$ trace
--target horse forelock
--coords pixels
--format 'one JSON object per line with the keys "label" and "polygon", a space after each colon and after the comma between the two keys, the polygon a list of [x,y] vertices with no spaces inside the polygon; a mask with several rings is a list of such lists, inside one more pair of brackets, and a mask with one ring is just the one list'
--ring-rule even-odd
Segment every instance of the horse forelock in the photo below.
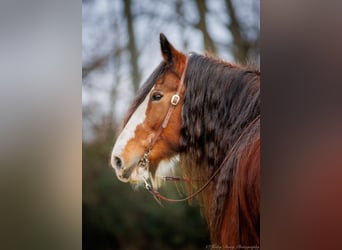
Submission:
{"label": "horse forelock", "polygon": [[[251,67],[244,67],[237,65],[229,64],[211,57],[194,54],[190,57],[185,79],[186,88],[182,116],[182,125],[180,142],[182,147],[181,162],[182,167],[188,178],[206,181],[209,177],[221,164],[231,148],[243,131],[260,113],[260,73],[258,69]],[[209,226],[219,223],[212,220],[216,217],[213,213],[225,210],[226,201],[229,199],[231,183],[226,183],[224,187],[221,187],[220,199],[225,199],[219,203],[214,202],[217,198],[214,194],[215,187],[214,182],[202,194],[199,198],[199,201],[202,205],[204,214],[208,221]],[[236,166],[236,162],[230,162],[225,168],[227,177],[232,174]],[[196,188],[200,187],[203,183],[198,182],[191,184]],[[207,204],[211,204],[216,207],[213,209]]]}
{"label": "horse forelock", "polygon": [[122,125],[121,130],[125,127],[130,118],[139,106],[144,100],[146,96],[151,90],[158,79],[165,73],[166,69],[166,64],[162,61],[158,66],[148,78],[139,90],[130,107],[123,121]]}

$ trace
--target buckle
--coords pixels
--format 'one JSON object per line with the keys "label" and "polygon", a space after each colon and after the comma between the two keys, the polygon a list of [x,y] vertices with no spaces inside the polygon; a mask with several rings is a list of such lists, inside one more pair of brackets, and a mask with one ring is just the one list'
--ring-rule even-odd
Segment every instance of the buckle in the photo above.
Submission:
{"label": "buckle", "polygon": [[171,100],[171,104],[174,106],[175,106],[179,103],[180,97],[178,94],[176,94],[172,96]]}

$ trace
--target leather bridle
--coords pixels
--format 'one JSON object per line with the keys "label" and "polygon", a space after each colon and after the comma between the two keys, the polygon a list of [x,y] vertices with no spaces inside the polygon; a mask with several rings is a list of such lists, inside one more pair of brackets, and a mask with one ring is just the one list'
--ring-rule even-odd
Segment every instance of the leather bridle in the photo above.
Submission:
{"label": "leather bridle", "polygon": [[189,58],[191,55],[190,53],[186,58],[184,70],[180,80],[180,82],[175,94],[173,95],[171,99],[169,108],[161,126],[155,134],[153,138],[146,149],[143,156],[140,160],[138,164],[139,167],[147,168],[149,164],[149,162],[148,158],[151,151],[155,144],[159,138],[162,132],[167,126],[174,110],[178,104],[180,100],[180,93],[184,84],[185,75],[188,63]]}

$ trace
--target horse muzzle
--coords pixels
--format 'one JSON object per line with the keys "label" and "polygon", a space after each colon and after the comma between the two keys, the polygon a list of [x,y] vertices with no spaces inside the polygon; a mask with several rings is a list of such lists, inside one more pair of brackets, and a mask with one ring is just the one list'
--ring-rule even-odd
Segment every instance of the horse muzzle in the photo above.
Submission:
{"label": "horse muzzle", "polygon": [[149,174],[147,168],[141,166],[140,161],[138,157],[133,161],[133,163],[128,166],[126,166],[124,161],[119,157],[117,156],[113,156],[112,159],[111,164],[115,171],[118,179],[122,182],[126,183],[128,182],[132,183],[141,182],[143,181],[143,177],[148,178]]}
{"label": "horse muzzle", "polygon": [[116,174],[119,180],[125,183],[129,182],[133,171],[134,171],[135,167],[129,167],[131,168],[123,169],[115,169]]}

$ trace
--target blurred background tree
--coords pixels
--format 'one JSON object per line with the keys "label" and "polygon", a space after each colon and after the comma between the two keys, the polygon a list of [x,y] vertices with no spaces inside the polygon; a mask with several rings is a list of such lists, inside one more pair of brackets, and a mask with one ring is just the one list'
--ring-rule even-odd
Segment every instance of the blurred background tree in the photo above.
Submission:
{"label": "blurred background tree", "polygon": [[[207,51],[227,61],[245,63],[251,61],[259,64],[260,17],[259,0],[172,0],[168,1],[154,0],[82,0],[82,57],[83,62],[82,73],[83,80],[82,93],[83,131],[83,249],[203,249],[210,243],[206,224],[196,205],[182,204],[165,204],[164,209],[155,203],[152,197],[142,189],[136,191],[129,185],[119,182],[109,164],[109,157],[124,115],[138,88],[151,73],[161,60],[159,42],[159,33],[163,32],[178,50],[185,52],[195,51],[199,53]],[[160,191],[168,194],[177,193],[173,184]]]}

